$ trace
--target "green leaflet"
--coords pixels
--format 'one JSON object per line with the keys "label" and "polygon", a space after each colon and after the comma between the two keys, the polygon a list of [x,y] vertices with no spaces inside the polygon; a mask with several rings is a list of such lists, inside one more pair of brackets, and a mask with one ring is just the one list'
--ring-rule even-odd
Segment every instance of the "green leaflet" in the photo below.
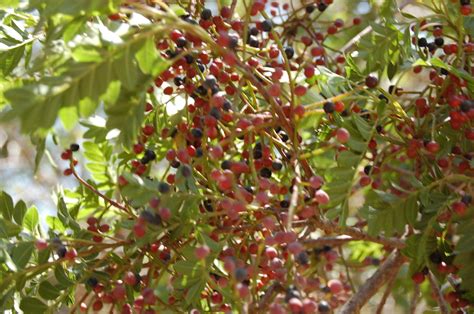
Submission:
{"label": "green leaflet", "polygon": [[368,192],[366,199],[366,203],[369,208],[369,215],[368,219],[369,227],[368,232],[372,235],[377,235],[383,232],[385,235],[390,236],[396,233],[401,235],[404,231],[406,223],[413,226],[415,224],[418,211],[417,195],[416,193],[406,198],[401,198],[391,194],[376,190]]}
{"label": "green leaflet", "polygon": [[47,300],[53,300],[57,298],[60,294],[60,290],[48,281],[43,281],[39,286],[38,292],[41,297]]}
{"label": "green leaflet", "polygon": [[352,150],[343,151],[338,154],[337,161],[337,166],[327,170],[325,175],[326,179],[325,190],[330,196],[330,202],[326,207],[331,209],[328,213],[328,218],[333,219],[339,216],[339,223],[344,226],[349,213],[349,198],[352,193],[352,189],[358,168],[367,150],[368,144],[373,135],[374,126],[369,125],[363,118],[354,115],[351,120],[345,120],[341,125],[350,132],[351,136],[347,145]]}
{"label": "green leaflet", "polygon": [[122,2],[118,0],[78,0],[73,2],[66,0],[60,0],[52,2],[47,0],[29,0],[29,7],[35,9],[42,8],[42,16],[50,17],[57,14],[73,16],[90,15],[97,15],[101,13],[107,13],[114,12]]}
{"label": "green leaflet", "polygon": [[32,255],[34,249],[34,243],[32,242],[21,242],[16,244],[12,251],[11,256],[12,260],[14,261],[18,268],[19,269],[24,269],[28,263]]}
{"label": "green leaflet", "polygon": [[0,212],[5,219],[11,221],[13,216],[14,208],[14,204],[12,199],[10,195],[3,191],[0,195]]}
{"label": "green leaflet", "polygon": [[48,306],[40,300],[38,298],[30,297],[23,297],[20,304],[20,309],[26,314],[31,314],[44,313],[48,310]]}
{"label": "green leaflet", "polygon": [[16,236],[21,232],[22,228],[19,226],[5,219],[1,218],[0,219],[0,238],[10,238]]}
{"label": "green leaflet", "polygon": [[84,149],[84,155],[89,162],[86,163],[86,167],[90,172],[94,180],[100,183],[105,183],[111,181],[110,175],[108,174],[107,163],[112,153],[112,147],[106,143],[98,144],[91,142],[84,142],[82,145]]}

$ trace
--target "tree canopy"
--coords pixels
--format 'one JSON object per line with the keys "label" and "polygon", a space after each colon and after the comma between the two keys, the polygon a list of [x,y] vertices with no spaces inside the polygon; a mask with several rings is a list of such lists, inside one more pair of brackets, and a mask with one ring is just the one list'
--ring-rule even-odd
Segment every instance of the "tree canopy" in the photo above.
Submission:
{"label": "tree canopy", "polygon": [[[358,313],[368,302],[367,311],[381,313],[390,306],[396,311],[413,314],[417,307],[429,312],[464,313],[471,311],[474,300],[473,120],[474,116],[473,40],[474,21],[469,0],[411,1],[330,1],[272,2],[265,0],[174,1],[106,0],[3,0],[0,5],[0,125],[17,123],[36,149],[35,170],[48,162],[62,175],[75,178],[76,187],[53,190],[58,214],[46,217],[36,206],[15,198],[6,181],[0,196],[0,310],[7,313],[55,313],[59,310],[122,313]],[[71,142],[72,129],[81,134]]]}

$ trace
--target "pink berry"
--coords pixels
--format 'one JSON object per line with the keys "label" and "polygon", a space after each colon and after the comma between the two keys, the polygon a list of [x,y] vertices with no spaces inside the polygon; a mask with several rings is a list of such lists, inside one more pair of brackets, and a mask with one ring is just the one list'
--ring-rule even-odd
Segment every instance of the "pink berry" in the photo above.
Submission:
{"label": "pink berry", "polygon": [[300,299],[296,298],[291,298],[288,303],[289,308],[292,313],[299,313],[301,312],[303,308],[303,304]]}
{"label": "pink berry", "polygon": [[336,132],[336,137],[338,141],[338,142],[343,143],[347,143],[350,137],[350,134],[348,130],[344,128],[339,128]]}
{"label": "pink berry", "polygon": [[319,190],[315,192],[315,197],[318,203],[324,205],[328,203],[329,203],[330,199],[329,196],[326,192],[322,190]]}
{"label": "pink berry", "polygon": [[163,207],[159,209],[159,213],[160,217],[164,220],[169,220],[171,217],[171,212],[169,208]]}
{"label": "pink berry", "polygon": [[210,253],[210,248],[206,245],[202,245],[204,246],[200,246],[195,249],[195,256],[199,259],[201,260],[206,258]]}
{"label": "pink berry", "polygon": [[323,178],[319,176],[312,176],[309,181],[310,184],[312,188],[317,189],[319,189],[322,185],[324,182]]}
{"label": "pink berry", "polygon": [[343,290],[343,286],[340,280],[336,279],[332,279],[328,281],[328,284],[327,284],[331,291],[331,293],[336,294],[342,291]]}
{"label": "pink berry", "polygon": [[134,273],[130,271],[129,271],[125,273],[123,280],[127,285],[133,286],[137,283],[137,279]]}

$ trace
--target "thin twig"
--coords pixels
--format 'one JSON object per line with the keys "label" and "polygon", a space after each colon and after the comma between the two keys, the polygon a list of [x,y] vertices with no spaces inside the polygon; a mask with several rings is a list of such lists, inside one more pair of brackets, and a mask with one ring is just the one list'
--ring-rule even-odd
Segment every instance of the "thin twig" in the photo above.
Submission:
{"label": "thin twig", "polygon": [[95,194],[97,195],[115,207],[120,209],[124,211],[129,214],[131,214],[129,210],[126,206],[122,205],[111,199],[104,194],[100,192],[94,187],[87,182],[77,174],[74,167],[71,162],[71,166],[70,168],[72,171],[72,173],[80,183],[86,187]]}
{"label": "thin twig", "polygon": [[383,309],[386,302],[392,291],[393,286],[395,282],[396,277],[396,273],[395,272],[393,276],[390,280],[387,285],[383,295],[381,301],[380,301],[376,311],[376,314],[381,314],[383,313]]}
{"label": "thin twig", "polygon": [[331,246],[340,246],[352,241],[356,241],[360,240],[347,235],[340,235],[342,236],[326,237],[321,237],[316,239],[312,239],[306,240],[302,243],[308,248],[312,248],[321,247],[326,245]]}
{"label": "thin twig", "polygon": [[428,276],[433,293],[440,308],[440,312],[443,314],[447,314],[449,313],[447,304],[438,285],[437,281],[433,274],[430,272]]}
{"label": "thin twig", "polygon": [[338,249],[340,257],[345,269],[347,278],[351,288],[352,292],[354,292],[356,291],[355,286],[351,277],[349,267],[344,257],[342,247],[339,247]]}
{"label": "thin twig", "polygon": [[405,259],[401,254],[399,250],[395,250],[378,269],[359,289],[343,306],[340,312],[342,314],[350,314],[359,313],[361,308],[367,303],[387,281],[391,279],[395,272],[396,274],[403,263],[404,263]]}
{"label": "thin twig", "polygon": [[416,284],[414,289],[412,298],[410,304],[410,314],[415,314],[418,302],[418,298],[420,293],[420,286],[417,284]]}
{"label": "thin twig", "polygon": [[261,313],[265,313],[265,310],[269,305],[273,298],[274,293],[283,290],[282,285],[278,282],[274,282],[266,291],[264,295],[260,300],[260,301],[257,306],[256,312]]}
{"label": "thin twig", "polygon": [[355,240],[363,240],[378,243],[387,246],[395,248],[401,248],[405,247],[404,241],[397,238],[389,238],[381,236],[371,236],[360,230],[356,228],[352,227],[342,227],[333,222],[320,220],[321,219],[316,219],[312,221],[315,225],[315,227],[319,228],[323,230],[327,233],[343,234],[347,235],[351,237]]}
{"label": "thin twig", "polygon": [[298,201],[299,191],[299,186],[301,182],[301,175],[299,166],[296,161],[297,160],[293,160],[294,164],[295,174],[295,182],[293,186],[293,189],[290,200],[290,205],[288,210],[287,225],[287,230],[290,231],[292,230],[292,226],[293,218]]}

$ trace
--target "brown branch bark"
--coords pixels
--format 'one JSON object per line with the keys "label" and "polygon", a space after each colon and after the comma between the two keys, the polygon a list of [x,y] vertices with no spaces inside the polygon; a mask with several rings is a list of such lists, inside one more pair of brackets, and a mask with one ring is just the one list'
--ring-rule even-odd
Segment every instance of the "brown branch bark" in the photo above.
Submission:
{"label": "brown branch bark", "polygon": [[115,207],[124,211],[129,214],[131,214],[131,213],[128,208],[124,205],[122,205],[115,201],[111,199],[104,194],[99,191],[94,187],[77,174],[77,173],[72,162],[71,161],[70,168],[72,171],[73,176],[83,185],[95,194],[102,198],[102,199],[110,204]]}
{"label": "brown branch bark", "polygon": [[338,234],[347,235],[353,238],[353,240],[363,240],[378,243],[386,246],[400,249],[401,248],[405,247],[405,242],[397,238],[389,238],[381,236],[371,236],[364,232],[356,228],[352,227],[342,227],[335,223],[328,221],[324,221],[317,219],[312,221],[316,227],[321,229],[328,233],[334,233]]}
{"label": "brown branch bark", "polygon": [[437,302],[440,308],[440,312],[443,314],[447,314],[449,313],[447,304],[446,303],[438,285],[438,283],[436,279],[432,273],[430,272],[428,276],[432,290],[435,296]]}
{"label": "brown branch bark", "polygon": [[285,291],[279,282],[274,282],[266,291],[265,293],[258,303],[259,304],[254,304],[250,306],[250,313],[265,313],[265,311],[268,307],[273,299],[274,293],[276,292],[280,292]]}
{"label": "brown branch bark", "polygon": [[312,239],[306,240],[302,243],[304,244],[306,248],[315,248],[320,247],[325,245],[332,246],[340,246],[345,244],[348,242],[352,241],[356,241],[359,239],[355,239],[347,235],[340,235],[342,236],[321,237],[316,239]]}
{"label": "brown branch bark", "polygon": [[398,250],[395,250],[380,267],[359,289],[357,293],[353,295],[349,301],[345,303],[340,312],[342,314],[350,314],[359,313],[362,307],[377,293],[379,289],[397,273],[399,269],[404,262],[404,258]]}
{"label": "brown branch bark", "polygon": [[411,314],[415,314],[416,313],[416,309],[418,304],[418,300],[420,292],[420,288],[418,284],[416,284],[414,289],[412,298],[410,304],[410,309],[409,313]]}
{"label": "brown branch bark", "polygon": [[383,314],[383,309],[387,300],[390,295],[391,294],[394,283],[395,283],[396,273],[393,273],[393,275],[389,281],[387,285],[383,295],[381,301],[380,301],[376,311],[376,314]]}

